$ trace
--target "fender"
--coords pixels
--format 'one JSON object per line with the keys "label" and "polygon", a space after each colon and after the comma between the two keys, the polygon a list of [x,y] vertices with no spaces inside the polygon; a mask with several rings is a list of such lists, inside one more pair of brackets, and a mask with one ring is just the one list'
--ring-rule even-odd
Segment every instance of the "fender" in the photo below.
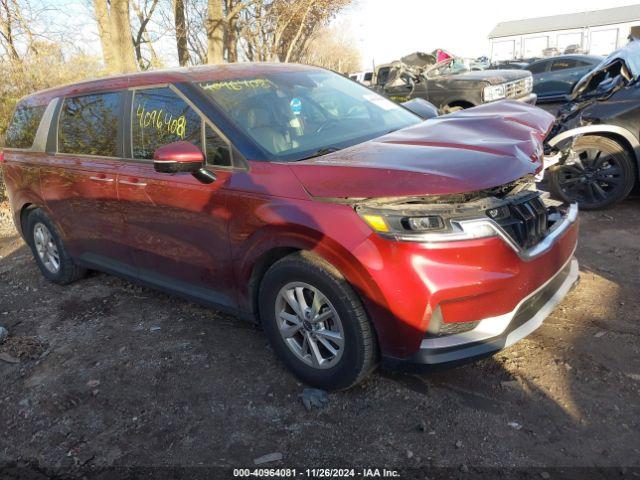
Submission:
{"label": "fender", "polygon": [[[252,283],[254,268],[258,266],[261,259],[270,252],[279,249],[304,250],[313,253],[337,269],[359,296],[368,312],[377,332],[384,328],[385,324],[379,312],[387,310],[379,305],[377,299],[384,298],[377,285],[372,281],[365,268],[345,246],[316,230],[300,225],[270,225],[263,228],[253,234],[233,255],[238,266],[235,270],[236,281],[239,288],[238,305],[245,315],[255,318],[256,313],[253,302],[255,293],[253,289],[256,285]],[[381,346],[385,346],[385,338],[380,338]]]}
{"label": "fender", "polygon": [[546,142],[550,147],[556,147],[560,145],[565,141],[584,134],[609,133],[618,135],[624,138],[632,148],[634,153],[634,158],[637,164],[640,157],[640,142],[636,136],[630,131],[625,128],[616,125],[598,124],[579,127],[561,133]]}

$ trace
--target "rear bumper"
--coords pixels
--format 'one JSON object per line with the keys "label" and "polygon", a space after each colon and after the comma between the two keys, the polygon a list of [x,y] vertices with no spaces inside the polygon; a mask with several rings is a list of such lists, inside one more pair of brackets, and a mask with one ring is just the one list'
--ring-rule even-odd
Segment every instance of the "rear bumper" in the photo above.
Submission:
{"label": "rear bumper", "polygon": [[522,300],[512,311],[499,316],[482,319],[474,329],[467,332],[436,338],[426,338],[422,340],[420,347],[412,356],[402,359],[389,359],[398,362],[427,365],[450,363],[482,356],[505,348],[524,338],[541,326],[545,319],[579,280],[578,261],[572,257],[550,280]]}

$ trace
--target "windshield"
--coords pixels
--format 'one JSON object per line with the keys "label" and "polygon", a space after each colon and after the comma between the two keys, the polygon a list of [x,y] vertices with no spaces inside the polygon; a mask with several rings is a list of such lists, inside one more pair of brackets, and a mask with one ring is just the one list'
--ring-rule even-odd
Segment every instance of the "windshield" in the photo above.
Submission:
{"label": "windshield", "polygon": [[317,70],[267,74],[245,79],[203,82],[199,85],[236,125],[265,151],[272,160],[295,161],[353,145],[420,122],[420,118],[393,102],[352,81],[332,72]]}

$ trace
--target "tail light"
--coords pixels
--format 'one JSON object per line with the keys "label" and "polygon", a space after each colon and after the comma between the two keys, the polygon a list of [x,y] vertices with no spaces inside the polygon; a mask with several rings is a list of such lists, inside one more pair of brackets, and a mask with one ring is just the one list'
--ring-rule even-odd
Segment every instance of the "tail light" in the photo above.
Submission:
{"label": "tail light", "polygon": [[4,161],[4,152],[0,150],[0,163],[1,165]]}

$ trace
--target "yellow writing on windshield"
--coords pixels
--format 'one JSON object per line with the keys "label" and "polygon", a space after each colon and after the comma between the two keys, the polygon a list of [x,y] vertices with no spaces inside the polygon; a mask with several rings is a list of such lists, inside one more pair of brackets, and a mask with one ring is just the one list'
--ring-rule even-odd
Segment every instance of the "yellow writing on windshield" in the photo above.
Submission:
{"label": "yellow writing on windshield", "polygon": [[145,106],[139,104],[136,110],[136,115],[140,128],[153,128],[160,134],[167,133],[174,134],[183,140],[185,138],[186,128],[186,116],[182,115],[178,117],[174,117],[172,113],[166,112],[161,109],[146,110]]}
{"label": "yellow writing on windshield", "polygon": [[215,82],[204,84],[201,86],[206,90],[210,90],[215,91],[223,89],[238,91],[248,88],[255,89],[268,89],[271,85],[269,81],[265,79],[246,79],[244,80],[235,80],[231,81]]}

